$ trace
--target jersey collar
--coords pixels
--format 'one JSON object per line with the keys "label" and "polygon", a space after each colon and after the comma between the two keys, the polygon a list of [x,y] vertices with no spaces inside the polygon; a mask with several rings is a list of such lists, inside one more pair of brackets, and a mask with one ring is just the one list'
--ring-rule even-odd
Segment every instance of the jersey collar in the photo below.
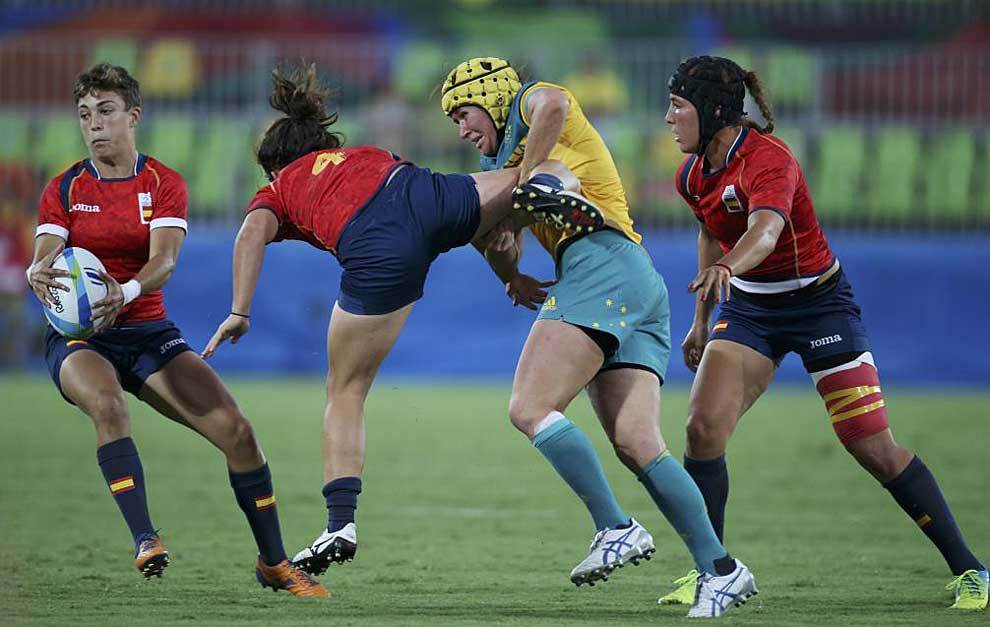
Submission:
{"label": "jersey collar", "polygon": [[87,171],[98,181],[112,182],[129,180],[135,177],[144,169],[147,159],[146,155],[137,152],[132,176],[120,178],[106,178],[102,177],[98,169],[90,158],[84,159],[83,164]]}

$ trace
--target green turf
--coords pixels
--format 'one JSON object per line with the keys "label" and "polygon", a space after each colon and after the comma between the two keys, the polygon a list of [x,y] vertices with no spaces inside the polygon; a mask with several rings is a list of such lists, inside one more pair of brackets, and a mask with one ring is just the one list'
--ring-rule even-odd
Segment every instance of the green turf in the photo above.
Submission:
{"label": "green turf", "polygon": [[[334,595],[330,601],[297,599],[258,588],[253,576],[254,544],[231,494],[220,455],[199,438],[133,402],[134,435],[143,457],[153,518],[174,557],[164,579],[144,583],[132,564],[129,536],[98,471],[89,419],[62,402],[47,379],[2,378],[0,560],[3,622],[61,625],[185,623],[350,625],[643,624],[683,621],[684,607],[657,607],[656,597],[689,568],[688,555],[636,481],[615,461],[583,398],[569,414],[597,443],[619,499],[657,538],[658,556],[639,568],[626,567],[604,585],[576,590],[568,581],[569,570],[582,557],[593,531],[586,513],[544,461],[506,420],[507,387],[432,386],[384,383],[374,388],[368,408],[368,459],[358,517],[361,545],[356,563],[334,568],[323,579]],[[892,501],[838,446],[811,387],[795,390],[775,389],[753,409],[736,434],[729,454],[732,483],[727,536],[729,548],[754,570],[762,593],[725,622],[740,625],[908,625],[985,624],[990,615],[949,613],[948,572],[939,555]],[[323,391],[321,381],[235,381],[231,387],[256,428],[273,468],[287,549],[292,552],[312,539],[326,519],[320,489],[319,433]],[[985,558],[990,550],[986,480],[986,394],[931,394],[888,393],[899,442],[919,451],[938,477],[972,546]],[[673,389],[666,394],[664,426],[675,454],[682,453],[686,391]]]}

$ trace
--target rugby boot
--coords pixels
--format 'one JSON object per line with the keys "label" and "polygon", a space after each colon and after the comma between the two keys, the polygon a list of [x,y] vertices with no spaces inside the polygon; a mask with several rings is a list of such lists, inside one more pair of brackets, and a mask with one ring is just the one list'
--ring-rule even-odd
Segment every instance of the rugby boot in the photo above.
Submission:
{"label": "rugby boot", "polygon": [[675,588],[674,590],[658,599],[658,604],[663,605],[675,605],[673,604],[694,605],[697,583],[700,573],[693,568],[688,574],[673,581]]}
{"label": "rugby boot", "polygon": [[640,559],[649,560],[655,551],[653,538],[634,518],[629,527],[616,529],[607,528],[597,532],[590,546],[588,555],[572,571],[570,577],[572,582],[579,587],[586,582],[593,587],[596,581],[607,581],[608,577],[615,569],[623,567],[627,563],[638,565]]}
{"label": "rugby boot", "polygon": [[513,190],[513,209],[530,214],[534,219],[544,222],[560,229],[588,233],[602,229],[605,225],[605,219],[600,209],[585,197],[578,193],[565,190],[558,190],[545,185],[533,183],[522,183]]}
{"label": "rugby boot", "polygon": [[978,571],[971,568],[954,579],[946,586],[946,590],[954,591],[955,601],[949,609],[972,610],[985,610],[988,606],[988,582],[990,582],[990,575],[986,569]]}
{"label": "rugby boot", "polygon": [[328,597],[329,595],[325,587],[301,569],[286,560],[272,566],[267,565],[259,558],[257,562],[255,574],[257,579],[263,588],[270,587],[273,591],[286,590],[295,596],[308,597]]}
{"label": "rugby boot", "polygon": [[160,537],[156,535],[150,538],[141,541],[138,547],[135,559],[136,567],[146,579],[154,576],[161,577],[169,562],[170,556],[168,551],[166,550]]}
{"label": "rugby boot", "polygon": [[686,615],[691,618],[716,618],[721,616],[730,609],[734,607],[741,607],[750,598],[758,593],[753,575],[742,562],[736,559],[736,569],[727,575],[717,576],[702,572],[699,576],[694,604]]}
{"label": "rugby boot", "polygon": [[341,563],[353,561],[357,548],[356,525],[352,522],[337,531],[331,532],[326,529],[311,545],[298,552],[291,562],[311,575],[319,575],[325,572],[331,563]]}

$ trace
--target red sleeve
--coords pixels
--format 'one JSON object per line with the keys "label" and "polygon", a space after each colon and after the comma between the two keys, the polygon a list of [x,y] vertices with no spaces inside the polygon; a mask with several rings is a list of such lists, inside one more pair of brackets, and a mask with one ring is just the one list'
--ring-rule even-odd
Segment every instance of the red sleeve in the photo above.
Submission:
{"label": "red sleeve", "polygon": [[756,167],[743,175],[745,179],[744,189],[748,195],[750,213],[756,210],[769,209],[777,212],[786,220],[790,216],[799,178],[799,167],[795,159],[785,152],[776,149],[763,155],[757,160],[753,160],[750,165]]}
{"label": "red sleeve", "polygon": [[275,188],[274,182],[264,186],[258,190],[246,210],[246,214],[258,209],[267,209],[274,213],[279,223],[279,227],[271,242],[277,242],[286,239],[300,239],[302,238],[294,236],[292,222],[286,219],[285,207],[280,195]]}
{"label": "red sleeve", "polygon": [[281,224],[285,219],[285,215],[284,206],[273,182],[259,189],[248,206],[246,214],[260,208],[266,208],[272,211],[276,216]]}
{"label": "red sleeve", "polygon": [[678,192],[694,213],[696,218],[700,221],[704,221],[702,213],[699,206],[689,191],[689,183],[690,173],[695,163],[697,156],[693,155],[684,160],[677,170],[675,177],[675,186]]}
{"label": "red sleeve", "polygon": [[184,179],[177,173],[169,170],[163,177],[158,190],[158,196],[153,205],[153,212],[150,224],[151,229],[162,227],[177,227],[187,231],[188,201],[187,187]]}
{"label": "red sleeve", "polygon": [[58,236],[68,241],[69,231],[68,213],[62,202],[60,189],[62,178],[66,175],[62,175],[51,180],[45,188],[42,194],[39,206],[36,235],[49,234]]}

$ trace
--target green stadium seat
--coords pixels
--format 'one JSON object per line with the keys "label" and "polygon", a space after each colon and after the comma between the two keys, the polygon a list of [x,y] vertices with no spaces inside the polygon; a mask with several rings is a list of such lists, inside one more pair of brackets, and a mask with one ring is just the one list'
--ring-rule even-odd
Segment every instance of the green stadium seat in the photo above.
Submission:
{"label": "green stadium seat", "polygon": [[832,127],[825,130],[819,138],[818,161],[813,186],[813,197],[815,205],[826,222],[862,222],[864,217],[862,209],[863,200],[861,186],[865,164],[865,151],[866,141],[863,133],[860,129],[848,127]]}
{"label": "green stadium seat", "polygon": [[874,141],[875,151],[869,187],[867,191],[867,203],[871,216],[886,224],[902,225],[911,223],[916,217],[912,215],[913,209],[919,205],[919,197],[917,185],[921,155],[919,136],[914,129],[905,127],[892,127],[881,130]]}
{"label": "green stadium seat", "polygon": [[981,177],[983,185],[977,191],[979,202],[977,205],[980,211],[980,222],[983,227],[990,227],[990,132],[984,136],[982,156],[982,165],[979,170],[984,175]]}
{"label": "green stadium seat", "polygon": [[418,41],[402,47],[396,62],[396,68],[393,74],[394,88],[397,95],[410,101],[424,101],[429,99],[431,94],[442,82],[452,66],[448,67],[445,61],[443,48],[435,44],[427,41]]}
{"label": "green stadium seat", "polygon": [[138,50],[137,43],[131,38],[108,38],[97,41],[92,50],[90,57],[91,65],[104,62],[123,67],[133,75],[137,72]]}
{"label": "green stadium seat", "polygon": [[78,120],[75,116],[56,115],[50,117],[43,122],[32,150],[32,161],[42,172],[46,179],[53,177],[66,169],[75,162],[87,157],[88,153],[82,139],[81,131]]}
{"label": "green stadium seat", "polygon": [[198,140],[196,136],[192,118],[184,115],[158,115],[149,121],[150,128],[147,133],[148,154],[187,178],[193,170],[194,146]]}
{"label": "green stadium seat", "polygon": [[771,49],[766,55],[766,78],[763,82],[771,105],[804,107],[810,105],[816,96],[819,82],[815,57],[801,48],[780,47]]}
{"label": "green stadium seat", "polygon": [[803,169],[811,165],[806,161],[807,153],[807,144],[806,137],[802,129],[792,126],[786,126],[784,127],[778,127],[774,129],[772,136],[782,140],[790,149],[792,153]]}
{"label": "green stadium seat", "polygon": [[140,72],[142,92],[148,96],[170,98],[184,98],[192,96],[200,84],[201,64],[198,50],[191,40],[180,38],[155,40],[145,52]]}
{"label": "green stadium seat", "polygon": [[239,172],[245,163],[245,155],[250,153],[250,128],[239,121],[219,119],[208,121],[197,145],[195,170],[189,172],[190,198],[190,213],[215,217],[238,211],[243,196],[238,191]]}
{"label": "green stadium seat", "polygon": [[931,223],[937,225],[961,224],[965,222],[975,199],[971,198],[970,190],[975,162],[975,140],[972,131],[964,129],[940,131],[930,138],[924,166],[925,186],[924,205]]}
{"label": "green stadium seat", "polygon": [[27,115],[11,111],[2,111],[0,115],[0,136],[3,140],[0,144],[0,160],[19,161],[27,161],[31,153],[30,134],[31,128],[30,119]]}

